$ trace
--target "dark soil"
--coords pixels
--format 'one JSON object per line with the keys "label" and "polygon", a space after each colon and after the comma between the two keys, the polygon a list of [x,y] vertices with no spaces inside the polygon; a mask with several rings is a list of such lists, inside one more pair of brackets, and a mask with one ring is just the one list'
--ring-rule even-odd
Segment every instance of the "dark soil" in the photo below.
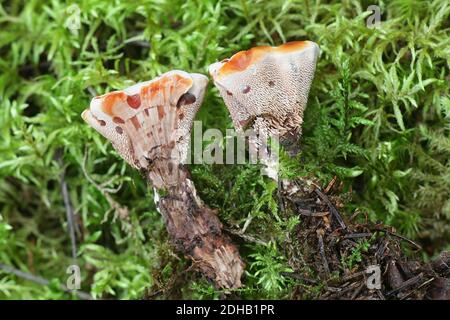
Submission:
{"label": "dark soil", "polygon": [[[361,300],[374,299],[450,299],[450,252],[442,252],[439,257],[428,263],[417,257],[422,257],[423,250],[418,244],[396,233],[394,229],[387,225],[370,223],[361,211],[346,219],[338,210],[343,207],[342,200],[338,195],[335,180],[322,190],[317,184],[308,180],[299,180],[283,183],[281,197],[285,210],[292,210],[298,212],[301,221],[297,229],[297,245],[289,251],[293,252],[290,262],[298,272],[284,275],[299,280],[303,284],[296,287],[292,298],[297,299],[311,298],[320,299],[356,299]],[[374,270],[379,269],[379,286],[376,286],[376,275]]]}

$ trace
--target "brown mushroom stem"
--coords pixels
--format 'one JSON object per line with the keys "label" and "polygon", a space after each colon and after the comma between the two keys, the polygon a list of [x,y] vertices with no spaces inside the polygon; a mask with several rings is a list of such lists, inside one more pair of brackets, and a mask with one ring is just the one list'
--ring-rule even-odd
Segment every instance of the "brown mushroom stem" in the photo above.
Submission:
{"label": "brown mushroom stem", "polygon": [[193,260],[197,268],[208,278],[214,280],[216,286],[223,288],[237,288],[241,286],[240,279],[244,269],[244,265],[236,248],[231,242],[230,238],[222,232],[222,223],[218,220],[217,212],[204,204],[197,194],[195,186],[189,176],[187,169],[183,166],[178,166],[176,174],[179,178],[179,182],[165,190],[165,195],[156,201],[159,210],[165,221],[167,230],[171,237],[173,242],[177,249]]}

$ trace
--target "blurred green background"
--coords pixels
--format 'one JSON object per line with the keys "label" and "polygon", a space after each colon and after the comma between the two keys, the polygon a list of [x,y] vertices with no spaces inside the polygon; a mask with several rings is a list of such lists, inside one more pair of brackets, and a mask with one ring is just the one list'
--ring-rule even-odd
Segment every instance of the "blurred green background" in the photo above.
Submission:
{"label": "blurred green background", "polygon": [[[359,209],[372,221],[382,221],[423,245],[425,259],[450,246],[450,99],[449,95],[450,33],[450,2],[446,0],[422,1],[244,1],[187,1],[165,0],[137,1],[102,0],[68,1],[11,1],[0,1],[0,263],[49,280],[50,285],[41,285],[0,270],[0,299],[63,299],[76,297],[59,290],[59,284],[66,284],[68,266],[75,263],[80,266],[83,290],[98,298],[216,298],[222,295],[190,268],[190,263],[171,249],[161,217],[155,209],[151,194],[140,175],[124,163],[106,141],[83,122],[79,115],[93,96],[149,79],[172,69],[206,73],[209,64],[256,45],[278,45],[287,41],[309,39],[319,44],[321,52],[304,122],[300,156],[296,159],[282,158],[281,171],[283,177],[316,176],[324,185],[336,175],[342,183],[343,213],[347,216]],[[198,191],[207,204],[219,210],[220,218],[228,229],[241,229],[249,216],[253,219],[246,232],[248,239],[236,239],[247,266],[244,287],[234,294],[242,298],[289,298],[296,282],[280,273],[292,271],[291,254],[285,244],[292,244],[299,217],[279,211],[275,184],[261,176],[256,166],[190,165]],[[232,128],[228,113],[215,88],[211,85],[198,117],[206,128]],[[75,217],[76,257],[74,261],[61,184],[66,184]],[[367,7],[376,3],[381,11],[381,25],[375,29],[366,27]]]}

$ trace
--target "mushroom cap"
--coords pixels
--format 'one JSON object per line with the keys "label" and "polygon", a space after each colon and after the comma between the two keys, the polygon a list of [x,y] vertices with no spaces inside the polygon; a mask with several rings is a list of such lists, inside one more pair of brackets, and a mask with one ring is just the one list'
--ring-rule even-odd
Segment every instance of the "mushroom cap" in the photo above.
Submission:
{"label": "mushroom cap", "polygon": [[208,81],[206,76],[199,74],[191,74],[177,69],[166,73],[150,81],[142,82],[120,91],[115,91],[93,98],[88,109],[82,113],[82,118],[97,131],[111,142],[116,150],[129,164],[138,169],[147,169],[159,157],[167,157],[180,163],[184,161],[187,154],[190,135],[190,129],[197,111],[203,100]]}
{"label": "mushroom cap", "polygon": [[303,116],[303,111],[306,107],[309,91],[314,74],[319,48],[316,43],[309,41],[294,41],[276,47],[264,46],[257,47],[236,53],[232,57],[213,64],[209,66],[209,72],[213,79],[230,112],[235,128],[239,131],[243,131],[250,126],[257,132],[267,135],[278,134],[281,139],[289,134],[293,134],[297,136],[300,132]]}

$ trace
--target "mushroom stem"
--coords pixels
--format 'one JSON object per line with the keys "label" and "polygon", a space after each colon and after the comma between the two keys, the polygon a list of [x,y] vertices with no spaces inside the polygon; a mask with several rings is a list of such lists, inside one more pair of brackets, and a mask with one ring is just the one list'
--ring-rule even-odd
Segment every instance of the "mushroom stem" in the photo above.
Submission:
{"label": "mushroom stem", "polygon": [[218,220],[217,211],[205,205],[198,195],[194,185],[185,166],[179,166],[175,169],[180,181],[167,189],[164,196],[159,195],[159,191],[155,189],[155,201],[159,210],[165,221],[167,230],[171,237],[177,249],[193,260],[199,270],[209,279],[213,279],[217,287],[224,288],[237,288],[241,286],[241,277],[244,265],[235,246],[231,242],[230,238],[222,231],[222,223]]}

